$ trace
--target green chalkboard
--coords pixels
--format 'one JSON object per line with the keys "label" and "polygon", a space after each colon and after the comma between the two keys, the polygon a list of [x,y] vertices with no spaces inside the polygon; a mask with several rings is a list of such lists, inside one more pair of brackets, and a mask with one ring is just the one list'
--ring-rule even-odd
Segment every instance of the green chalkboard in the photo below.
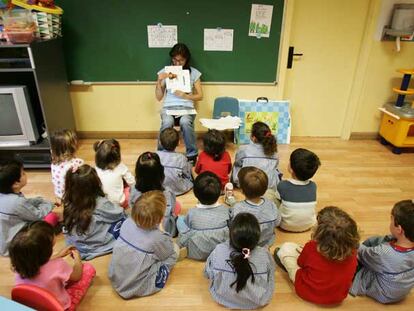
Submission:
{"label": "green chalkboard", "polygon": [[[170,63],[168,53],[171,48],[148,48],[147,25],[178,25],[178,41],[187,44],[192,54],[191,65],[202,72],[202,81],[223,82],[244,82],[267,83],[275,82],[277,68],[283,16],[284,0],[154,0],[55,0],[56,4],[63,8],[63,34],[65,58],[69,79],[96,82],[112,82],[155,81],[157,71]],[[269,38],[248,37],[251,8],[252,3],[273,5],[272,23]],[[233,52],[218,51],[204,51],[204,28],[234,29]]]}

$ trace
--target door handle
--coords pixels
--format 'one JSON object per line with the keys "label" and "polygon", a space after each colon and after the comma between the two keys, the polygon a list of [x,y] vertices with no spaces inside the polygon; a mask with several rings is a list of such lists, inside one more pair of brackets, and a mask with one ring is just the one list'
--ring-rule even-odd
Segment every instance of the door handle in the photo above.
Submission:
{"label": "door handle", "polygon": [[292,68],[292,65],[294,56],[303,56],[303,53],[294,53],[294,47],[292,46],[290,46],[289,49],[287,65],[287,68],[290,69]]}

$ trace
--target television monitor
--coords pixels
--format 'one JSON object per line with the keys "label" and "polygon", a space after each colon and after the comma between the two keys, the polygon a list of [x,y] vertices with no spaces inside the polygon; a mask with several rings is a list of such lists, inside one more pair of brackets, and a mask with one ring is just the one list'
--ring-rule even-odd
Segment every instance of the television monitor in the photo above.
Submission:
{"label": "television monitor", "polygon": [[19,85],[8,86],[4,85],[0,87],[0,147],[24,146],[28,146],[37,142],[39,138],[39,135],[26,86]]}

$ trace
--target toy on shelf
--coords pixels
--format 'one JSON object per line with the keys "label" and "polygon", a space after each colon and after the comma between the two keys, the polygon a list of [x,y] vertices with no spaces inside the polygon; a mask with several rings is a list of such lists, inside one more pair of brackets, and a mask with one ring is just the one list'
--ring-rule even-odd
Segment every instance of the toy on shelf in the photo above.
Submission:
{"label": "toy on shelf", "polygon": [[405,101],[407,95],[414,95],[414,89],[408,88],[410,83],[411,77],[414,73],[414,69],[401,69],[397,71],[404,75],[400,88],[393,88],[393,91],[398,94],[397,99],[395,103],[388,103],[378,109],[384,113],[383,113],[380,129],[381,143],[385,145],[390,144],[392,145],[392,152],[396,154],[401,154],[401,148],[414,147],[414,102],[409,102]]}
{"label": "toy on shelf", "polygon": [[16,6],[24,8],[28,10],[32,11],[33,19],[37,27],[35,34],[37,38],[44,39],[50,39],[62,36],[61,27],[61,15],[63,14],[63,10],[59,7],[54,4],[54,0],[11,0],[11,3]]}

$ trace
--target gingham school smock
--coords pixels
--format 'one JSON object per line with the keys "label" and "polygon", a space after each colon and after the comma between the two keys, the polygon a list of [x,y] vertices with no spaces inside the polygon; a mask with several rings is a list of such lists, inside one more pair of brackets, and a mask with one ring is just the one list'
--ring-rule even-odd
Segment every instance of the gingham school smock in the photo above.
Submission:
{"label": "gingham school smock", "polygon": [[163,184],[165,188],[170,189],[175,195],[179,195],[183,194],[187,192],[193,188],[193,181],[191,169],[192,167],[188,161],[185,155],[177,152],[165,151],[156,151],[160,158],[161,163],[164,167],[165,179]]}
{"label": "gingham school smock", "polygon": [[78,234],[74,228],[71,232],[67,232],[64,227],[63,231],[67,245],[74,245],[80,253],[83,260],[90,260],[98,256],[111,253],[115,241],[119,234],[119,231],[123,221],[127,218],[123,208],[118,205],[111,202],[105,197],[98,196],[96,200],[96,206],[88,229],[85,234]]}
{"label": "gingham school smock", "polygon": [[232,174],[232,182],[239,186],[238,174],[241,168],[248,166],[256,167],[264,171],[268,178],[268,189],[277,190],[277,185],[280,180],[279,175],[280,173],[278,169],[279,159],[277,153],[276,153],[271,156],[264,155],[263,146],[256,143],[250,142],[250,144],[240,147],[236,154]]}
{"label": "gingham school smock", "polygon": [[254,283],[249,279],[243,289],[237,293],[235,285],[232,287],[229,286],[236,280],[237,276],[228,262],[230,255],[233,250],[228,241],[218,245],[207,259],[204,272],[205,276],[210,280],[210,285],[209,289],[212,297],[216,302],[228,308],[237,309],[254,309],[259,308],[269,303],[273,295],[275,283],[275,265],[272,257],[267,249],[258,246],[251,252],[249,260],[251,266],[254,274]]}
{"label": "gingham school smock", "polygon": [[266,198],[262,198],[260,203],[258,205],[251,202],[247,200],[240,201],[235,204],[231,211],[232,218],[238,214],[243,212],[253,214],[257,219],[260,225],[261,231],[260,240],[258,244],[263,247],[269,247],[273,245],[275,238],[275,234],[274,230],[280,224],[281,220],[281,216],[277,209],[275,204],[271,201]]}
{"label": "gingham school smock", "polygon": [[27,198],[21,193],[17,194],[13,193],[8,194],[0,193],[0,255],[4,256],[8,256],[8,246],[13,238],[25,224],[38,220],[42,220],[47,214],[51,212],[54,206],[53,203],[40,197],[31,198]]}
{"label": "gingham school smock", "polygon": [[385,241],[376,246],[369,247],[363,244],[361,244],[358,250],[358,261],[362,264],[362,268],[356,273],[350,292],[351,295],[366,295],[382,303],[391,303],[399,301],[409,294],[410,290],[414,287],[414,249],[408,250],[399,248],[391,243]]}
{"label": "gingham school smock", "polygon": [[188,213],[185,217],[182,226],[179,226],[179,233],[178,242],[181,247],[187,247],[188,251],[188,257],[197,260],[205,260],[207,258],[217,245],[229,239],[228,221],[230,217],[228,208],[222,205],[216,205],[218,206],[204,207],[198,207],[190,209]]}
{"label": "gingham school smock", "polygon": [[134,297],[146,296],[152,294],[161,290],[165,285],[171,270],[175,264],[178,256],[174,249],[173,241],[169,235],[160,231],[156,228],[149,230],[145,230],[137,226],[135,222],[129,217],[122,226],[120,234],[114,246],[112,258],[109,268],[108,275],[113,287],[119,295],[126,299]]}
{"label": "gingham school smock", "polygon": [[[176,198],[174,194],[169,189],[165,189],[163,192],[167,202],[167,205],[164,217],[163,224],[164,230],[174,237],[177,233],[176,222],[176,218],[177,218],[174,214],[174,210],[176,203]],[[131,188],[129,202],[129,206],[132,207],[138,199],[142,195],[143,194],[134,187]]]}

